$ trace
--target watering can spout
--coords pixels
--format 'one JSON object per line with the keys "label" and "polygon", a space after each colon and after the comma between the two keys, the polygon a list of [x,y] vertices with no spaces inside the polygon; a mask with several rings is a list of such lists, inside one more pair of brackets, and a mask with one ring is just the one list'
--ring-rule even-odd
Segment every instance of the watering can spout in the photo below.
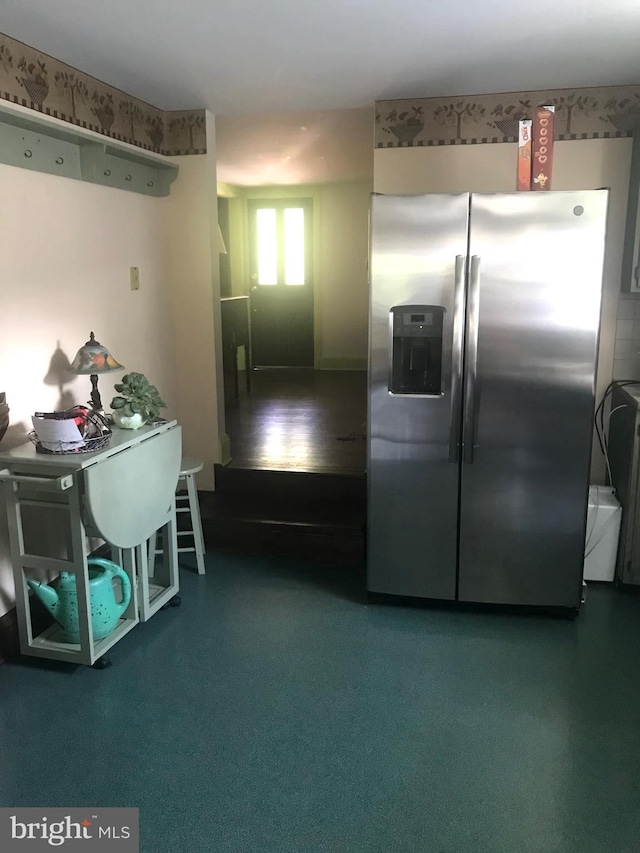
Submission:
{"label": "watering can spout", "polygon": [[41,601],[55,619],[59,601],[59,597],[57,592],[51,587],[44,583],[30,579],[26,579],[29,586]]}

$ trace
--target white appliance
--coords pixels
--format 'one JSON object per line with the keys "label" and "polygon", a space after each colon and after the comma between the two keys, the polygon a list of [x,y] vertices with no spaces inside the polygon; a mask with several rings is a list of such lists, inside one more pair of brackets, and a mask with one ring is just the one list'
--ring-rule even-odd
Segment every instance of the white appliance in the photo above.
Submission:
{"label": "white appliance", "polygon": [[584,569],[583,580],[588,581],[603,581],[610,582],[614,580],[622,510],[612,487],[591,485],[589,489]]}

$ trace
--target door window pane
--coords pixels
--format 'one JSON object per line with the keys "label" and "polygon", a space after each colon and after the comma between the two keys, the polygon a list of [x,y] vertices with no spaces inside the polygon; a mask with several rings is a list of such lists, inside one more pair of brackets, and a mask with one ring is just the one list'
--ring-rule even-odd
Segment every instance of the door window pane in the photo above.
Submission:
{"label": "door window pane", "polygon": [[305,256],[304,233],[304,208],[285,208],[284,214],[285,285],[303,285],[305,281]]}
{"label": "door window pane", "polygon": [[276,209],[257,209],[257,245],[258,267],[258,285],[277,285],[277,246],[276,223]]}

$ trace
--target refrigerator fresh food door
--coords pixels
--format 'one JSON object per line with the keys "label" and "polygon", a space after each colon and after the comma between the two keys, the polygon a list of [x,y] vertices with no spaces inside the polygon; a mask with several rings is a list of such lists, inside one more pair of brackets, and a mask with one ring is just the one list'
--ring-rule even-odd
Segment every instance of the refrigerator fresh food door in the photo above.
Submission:
{"label": "refrigerator fresh food door", "polygon": [[368,590],[379,593],[450,599],[455,598],[461,401],[461,371],[469,194],[457,195],[399,196],[373,195],[371,212],[368,491],[368,537],[367,542]]}
{"label": "refrigerator fresh food door", "polygon": [[470,251],[461,490],[459,599],[464,601],[572,607],[580,606],[584,543],[593,422],[595,374],[597,355],[608,191],[594,191],[471,196]]}

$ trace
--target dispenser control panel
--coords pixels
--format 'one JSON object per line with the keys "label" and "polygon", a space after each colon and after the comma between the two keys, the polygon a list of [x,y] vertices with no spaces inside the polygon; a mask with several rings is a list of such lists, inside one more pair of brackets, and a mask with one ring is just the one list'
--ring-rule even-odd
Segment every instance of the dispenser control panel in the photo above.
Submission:
{"label": "dispenser control panel", "polygon": [[442,350],[443,346],[444,307],[431,305],[406,305],[391,307],[390,316],[391,346],[390,357],[389,390],[392,394],[432,396],[441,396],[443,392],[442,368],[443,360]]}

